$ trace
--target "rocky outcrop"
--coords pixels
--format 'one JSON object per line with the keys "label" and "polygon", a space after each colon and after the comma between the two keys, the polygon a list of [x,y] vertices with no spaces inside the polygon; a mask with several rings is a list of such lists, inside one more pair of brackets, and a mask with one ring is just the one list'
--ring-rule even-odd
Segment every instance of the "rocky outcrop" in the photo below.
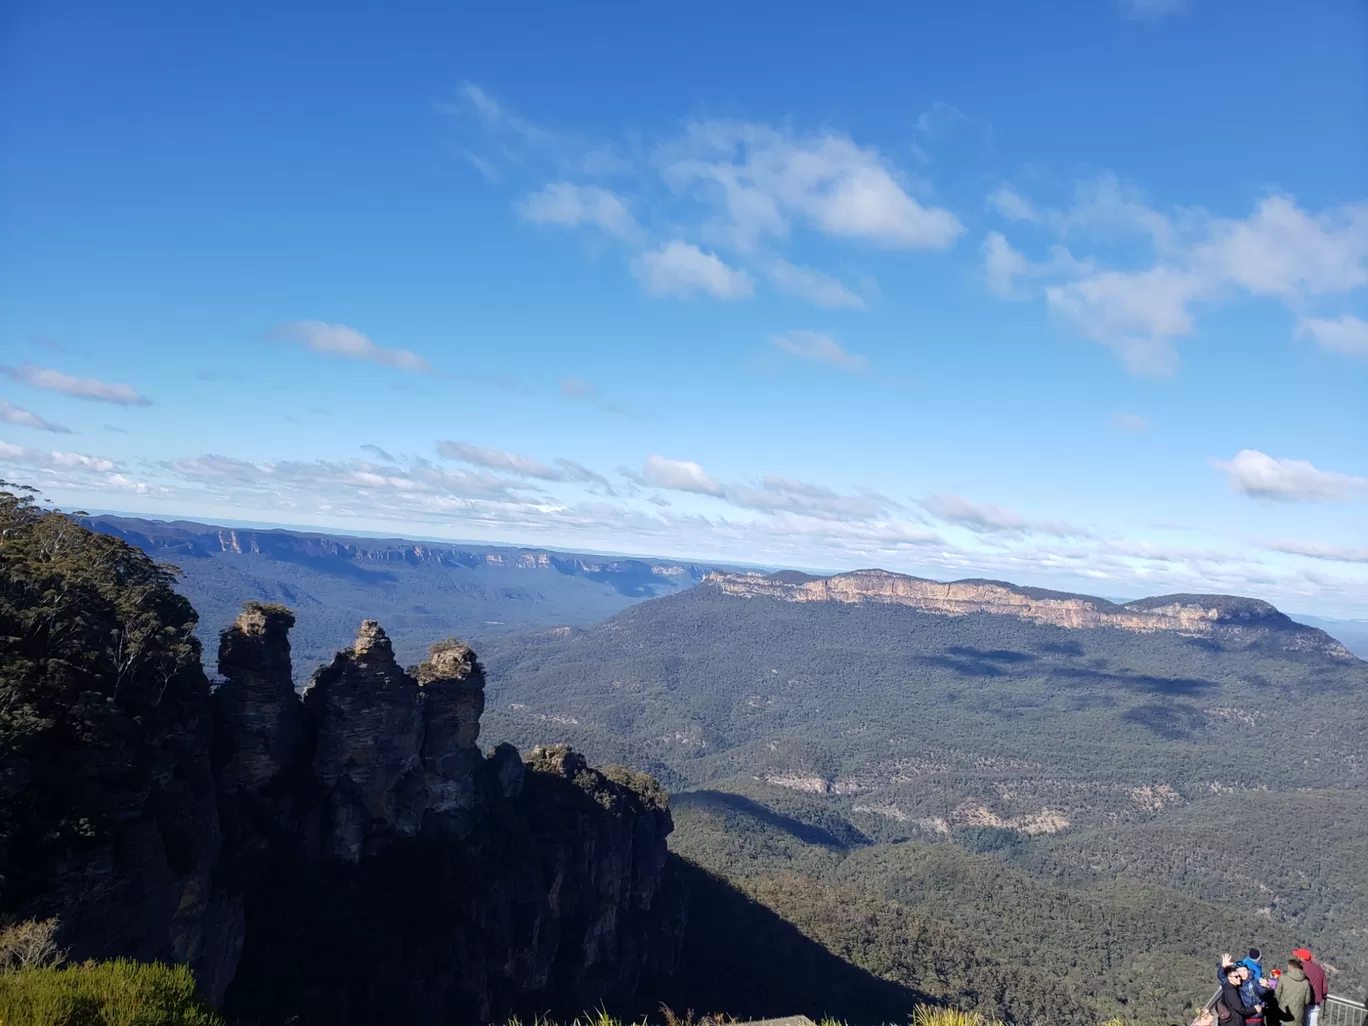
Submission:
{"label": "rocky outcrop", "polygon": [[224,682],[213,693],[220,721],[233,729],[220,732],[220,777],[228,787],[254,799],[261,798],[295,758],[302,730],[302,711],[292,683],[289,632],[295,622],[293,614],[285,607],[249,602],[234,624],[221,634],[218,668]]}
{"label": "rocky outcrop", "polygon": [[1174,595],[1117,604],[1094,597],[1026,588],[989,580],[941,582],[878,570],[863,570],[823,577],[783,572],[772,574],[710,572],[704,584],[730,596],[798,602],[878,603],[900,605],[939,615],[960,616],[978,613],[1007,616],[1072,629],[1107,627],[1145,633],[1170,632],[1193,637],[1205,637],[1240,646],[1267,644],[1284,651],[1312,653],[1340,661],[1355,661],[1355,656],[1323,631],[1297,623],[1265,601],[1228,596]]}
{"label": "rocky outcrop", "polygon": [[484,673],[471,647],[454,639],[432,646],[428,658],[416,667],[413,675],[420,689],[425,728],[421,755],[426,791],[424,829],[458,837],[466,836],[472,827],[476,806],[475,769],[482,756],[478,747],[479,719],[484,707]]}
{"label": "rocky outcrop", "polygon": [[569,748],[534,749],[525,764],[514,747],[500,744],[487,758],[477,746],[486,677],[470,646],[451,639],[432,646],[426,660],[407,671],[398,666],[385,631],[373,621],[364,622],[353,644],[316,672],[300,698],[291,690],[287,613],[250,605],[221,639],[220,740],[224,802],[244,890],[246,941],[228,1007],[248,1019],[265,1021],[294,1015],[300,1023],[354,1024],[471,1022],[555,1008],[573,1012],[604,1003],[628,1003],[640,975],[669,972],[682,928],[682,898],[662,891],[671,821],[665,796],[653,779],[624,769],[594,770]]}
{"label": "rocky outcrop", "polygon": [[427,791],[420,754],[424,738],[423,711],[416,682],[397,665],[389,639],[375,621],[365,621],[351,647],[337,654],[331,665],[317,671],[304,693],[304,707],[313,739],[312,778],[324,795],[326,831],[322,854],[354,862],[373,848],[396,838],[416,836],[422,824]]}

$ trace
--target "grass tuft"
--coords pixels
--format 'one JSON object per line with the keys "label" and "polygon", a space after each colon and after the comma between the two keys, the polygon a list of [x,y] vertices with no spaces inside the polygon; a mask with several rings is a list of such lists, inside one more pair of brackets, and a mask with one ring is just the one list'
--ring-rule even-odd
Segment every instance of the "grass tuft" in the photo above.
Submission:
{"label": "grass tuft", "polygon": [[0,972],[0,1023],[4,1026],[225,1026],[224,1021],[196,996],[193,978],[187,966],[119,960],[63,966],[32,966]]}

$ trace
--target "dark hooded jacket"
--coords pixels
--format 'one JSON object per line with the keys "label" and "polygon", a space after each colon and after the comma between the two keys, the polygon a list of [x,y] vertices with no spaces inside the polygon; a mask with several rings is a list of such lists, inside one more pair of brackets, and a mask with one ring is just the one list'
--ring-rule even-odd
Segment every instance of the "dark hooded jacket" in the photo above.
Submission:
{"label": "dark hooded jacket", "polygon": [[[1303,1021],[1305,1011],[1313,1002],[1312,988],[1307,976],[1302,969],[1290,966],[1282,974],[1275,989],[1275,1003],[1279,1013],[1276,1022],[1298,1024]],[[1266,1016],[1267,1021],[1274,1021],[1272,1016]]]}
{"label": "dark hooded jacket", "polygon": [[1218,1014],[1218,1026],[1244,1026],[1249,1019],[1257,1014],[1252,1006],[1246,1005],[1241,995],[1241,989],[1239,984],[1233,984],[1222,978],[1220,1000],[1231,1014],[1229,1019],[1220,1019]]}

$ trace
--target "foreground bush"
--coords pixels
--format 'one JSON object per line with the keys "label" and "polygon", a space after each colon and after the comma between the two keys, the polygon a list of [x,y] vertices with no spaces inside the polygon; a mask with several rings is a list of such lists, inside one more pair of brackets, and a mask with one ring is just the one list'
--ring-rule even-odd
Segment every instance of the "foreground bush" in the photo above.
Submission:
{"label": "foreground bush", "polygon": [[0,973],[0,1026],[225,1026],[224,1021],[196,997],[193,978],[187,967],[119,960],[57,967],[27,967]]}
{"label": "foreground bush", "polygon": [[925,1006],[918,1006],[912,1016],[912,1026],[1002,1026],[996,1019],[989,1019],[977,1012]]}

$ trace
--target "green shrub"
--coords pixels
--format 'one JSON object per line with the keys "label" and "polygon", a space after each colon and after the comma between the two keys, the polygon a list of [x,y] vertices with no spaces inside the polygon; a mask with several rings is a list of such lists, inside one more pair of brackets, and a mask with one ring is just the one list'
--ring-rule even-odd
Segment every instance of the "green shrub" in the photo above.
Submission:
{"label": "green shrub", "polygon": [[916,1007],[911,1020],[913,1026],[1000,1026],[997,1020],[986,1018],[978,1012],[927,1006]]}
{"label": "green shrub", "polygon": [[224,1021],[196,996],[193,977],[187,967],[119,960],[58,967],[31,967],[0,973],[0,1026],[225,1026]]}

